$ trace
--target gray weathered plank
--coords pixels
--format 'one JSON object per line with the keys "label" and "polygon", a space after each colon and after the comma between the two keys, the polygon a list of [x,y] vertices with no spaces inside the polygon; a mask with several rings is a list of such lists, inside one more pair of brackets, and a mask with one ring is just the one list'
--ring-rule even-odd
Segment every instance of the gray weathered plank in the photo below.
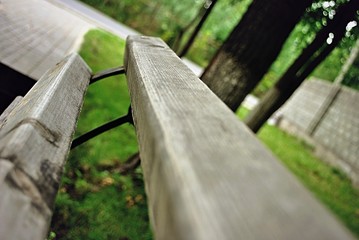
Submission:
{"label": "gray weathered plank", "polygon": [[60,38],[53,42],[50,50],[44,55],[42,59],[40,59],[38,63],[31,68],[28,72],[30,76],[41,76],[47,69],[50,63],[51,64],[55,63],[59,60],[56,59],[61,59],[64,54],[64,53],[68,53],[72,52],[73,49],[71,49],[75,42],[66,40],[69,39],[76,39],[75,35],[84,35],[86,31],[87,33],[88,28],[83,26],[84,25],[80,25],[78,26],[73,26],[72,29],[67,31],[62,38]]}
{"label": "gray weathered plank", "polygon": [[[51,68],[53,61],[58,62],[71,52],[67,46],[75,47],[82,38],[84,33],[93,26],[90,22],[48,1],[26,0],[1,0],[0,7],[0,32],[5,33],[0,35],[0,62],[37,81],[44,73],[43,70]],[[56,49],[56,51],[51,50]]]}
{"label": "gray weathered plank", "polygon": [[89,68],[77,54],[73,54],[58,64],[41,78],[8,116],[6,121],[0,131],[0,239],[45,239],[51,218],[53,204],[57,191],[64,163],[69,149],[79,112],[83,101],[83,97],[88,85],[91,74]]}
{"label": "gray weathered plank", "polygon": [[202,83],[160,39],[155,38],[130,36],[127,40],[125,64],[134,118],[140,150],[149,204],[150,216],[156,239],[305,239],[353,239],[352,235],[308,192],[288,170],[279,163],[275,158],[218,98]]}
{"label": "gray weathered plank", "polygon": [[19,104],[23,97],[21,96],[17,96],[7,108],[1,113],[0,118],[0,130],[6,121],[8,116],[18,104]]}

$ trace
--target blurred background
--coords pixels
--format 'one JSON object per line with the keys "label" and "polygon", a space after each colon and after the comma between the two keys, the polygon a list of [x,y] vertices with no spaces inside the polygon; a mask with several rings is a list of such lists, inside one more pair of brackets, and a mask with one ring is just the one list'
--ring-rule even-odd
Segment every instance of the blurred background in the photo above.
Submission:
{"label": "blurred background", "polygon": [[[343,0],[330,1],[322,0],[309,1],[275,0],[136,0],[1,0],[0,5],[0,16],[1,22],[0,49],[2,80],[1,93],[3,108],[17,95],[23,95],[40,77],[49,68],[72,51],[78,51],[94,72],[122,65],[127,34],[142,34],[161,37],[241,119],[255,132],[257,136],[300,181],[358,237],[359,233],[359,194],[358,190],[359,172],[359,109],[357,105],[359,101],[358,14],[358,2]],[[57,199],[55,210],[48,239],[153,239],[148,214],[142,171],[137,160],[130,157],[138,151],[134,128],[128,124],[104,133],[71,151]],[[127,113],[130,103],[125,76],[116,76],[91,85],[88,90],[75,137]],[[232,80],[236,82],[230,93],[222,92],[215,87]],[[255,109],[267,102],[271,103],[263,116]],[[268,101],[277,91],[279,102]],[[244,87],[238,87],[241,79]]]}

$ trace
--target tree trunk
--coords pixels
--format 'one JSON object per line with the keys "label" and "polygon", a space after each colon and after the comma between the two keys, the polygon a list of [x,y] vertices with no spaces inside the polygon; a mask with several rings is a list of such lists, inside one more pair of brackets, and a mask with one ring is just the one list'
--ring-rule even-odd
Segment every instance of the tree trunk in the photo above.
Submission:
{"label": "tree trunk", "polygon": [[234,111],[238,108],[245,97],[256,86],[278,55],[286,39],[306,9],[312,1],[308,0],[297,1],[293,0],[254,0],[240,22],[234,29],[228,38],[219,50],[201,77],[204,82]]}
{"label": "tree trunk", "polygon": [[203,5],[199,10],[196,15],[187,25],[180,29],[176,37],[172,46],[171,45],[172,50],[178,54],[177,52],[179,51],[184,34],[197,22],[197,20],[202,18],[206,11],[206,10]]}
{"label": "tree trunk", "polygon": [[210,2],[210,6],[206,9],[204,14],[201,18],[199,22],[195,28],[187,42],[185,44],[183,48],[178,55],[181,59],[184,55],[186,55],[193,43],[195,39],[202,27],[204,23],[208,17],[215,5],[217,1],[218,0],[213,0]]}
{"label": "tree trunk", "polygon": [[[304,49],[302,53],[277,82],[274,87],[267,92],[260,102],[246,118],[244,121],[253,132],[257,132],[260,128],[273,113],[282,106],[285,102],[294,92],[311,72],[324,60],[340,41],[344,37],[346,30],[345,28],[348,22],[354,17],[358,7],[358,2],[356,0],[352,0],[341,7],[338,11],[333,21],[329,22],[328,25],[321,30],[311,44]],[[331,31],[334,35],[334,41],[330,44],[326,44],[326,38]]]}
{"label": "tree trunk", "polygon": [[357,39],[355,44],[352,49],[348,58],[344,64],[343,65],[338,75],[334,81],[334,84],[341,84],[343,80],[345,75],[348,73],[349,69],[353,64],[356,59],[358,58],[359,54],[359,39]]}

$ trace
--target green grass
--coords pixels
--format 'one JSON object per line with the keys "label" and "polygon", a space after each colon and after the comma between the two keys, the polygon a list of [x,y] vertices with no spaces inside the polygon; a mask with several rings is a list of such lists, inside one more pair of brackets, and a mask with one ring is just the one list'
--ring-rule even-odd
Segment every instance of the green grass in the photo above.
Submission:
{"label": "green grass", "polygon": [[354,189],[350,181],[343,172],[324,163],[312,155],[313,147],[280,130],[276,127],[267,125],[259,132],[259,137],[285,165],[289,169],[297,176],[308,189],[330,209],[359,237],[359,192]]}
{"label": "green grass", "polygon": [[[343,172],[336,168],[331,167],[313,155],[313,146],[309,145],[295,137],[284,132],[274,126],[265,125],[258,134],[260,139],[289,170],[296,175],[299,180],[328,208],[357,236],[359,236],[359,191],[353,188],[351,182]],[[248,110],[242,108],[236,113],[241,119],[247,114]]]}
{"label": "green grass", "polygon": [[[121,163],[138,150],[133,126],[125,125],[110,131],[92,140],[72,151],[66,167],[65,175],[56,202],[56,206],[51,228],[51,238],[62,239],[152,239],[148,218],[141,168],[126,176],[119,174],[116,170]],[[312,191],[314,195],[336,214],[335,215],[359,237],[359,192],[353,189],[350,182],[342,172],[325,164],[313,156],[312,147],[272,126],[265,125],[259,133],[259,137],[283,163],[290,170]],[[124,77],[112,77],[90,86],[85,99],[85,103],[81,114],[76,135],[79,135],[103,123],[114,119],[127,113],[128,107],[130,102]],[[97,30],[92,30],[86,36],[80,54],[95,72],[122,64],[124,47],[124,42],[110,34]],[[237,115],[244,117],[248,111],[241,108]]]}

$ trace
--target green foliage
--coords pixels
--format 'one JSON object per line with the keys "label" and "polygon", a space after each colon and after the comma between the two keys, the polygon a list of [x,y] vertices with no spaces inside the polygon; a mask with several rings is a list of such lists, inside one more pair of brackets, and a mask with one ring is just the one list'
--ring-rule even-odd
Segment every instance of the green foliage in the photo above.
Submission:
{"label": "green foliage", "polygon": [[[131,1],[109,0],[105,1],[95,0],[81,0],[84,2],[96,8],[117,20],[133,28],[146,35],[150,35],[159,36],[171,46],[175,40],[180,31],[192,21],[200,10],[205,5],[206,0],[185,0],[181,1],[173,0],[165,0],[151,1],[147,0]],[[208,18],[188,55],[189,58],[204,67],[208,62],[239,20],[252,0],[220,0],[216,5],[209,18]],[[185,39],[190,35],[187,32]]]}
{"label": "green foliage", "polygon": [[81,0],[84,2],[95,7],[115,19],[147,35],[154,35],[159,36],[171,45],[177,35],[179,30],[185,26],[190,22],[204,2],[200,1],[187,0],[179,2],[175,0],[161,0],[155,1],[141,0],[137,1],[125,0],[126,1],[114,0],[101,1],[97,0]]}
{"label": "green foliage", "polygon": [[[333,52],[327,57],[326,61],[322,62],[315,70],[312,74],[314,76],[318,78],[332,82],[333,82],[339,73],[341,68],[345,61],[348,56],[348,51],[342,51],[337,48],[333,50]],[[338,60],[339,58],[339,62],[338,64]]]}
{"label": "green foliage", "polygon": [[[56,234],[56,239],[152,239],[152,235],[149,227],[146,202],[141,170],[137,170],[128,176],[121,175],[118,170],[122,163],[131,155],[137,151],[137,146],[134,129],[129,125],[124,125],[99,136],[71,151],[56,203],[55,211],[51,227],[52,235]],[[112,77],[94,84],[89,87],[79,121],[76,136],[80,135],[106,122],[126,114],[130,103],[125,77]],[[124,42],[115,36],[99,30],[93,30],[86,34],[80,53],[94,72],[121,65],[123,60]]]}
{"label": "green foliage", "polygon": [[[137,1],[125,0],[82,0],[121,22],[136,29],[144,34],[158,36],[163,39],[171,46],[179,33],[196,15],[199,9],[203,7],[205,0],[184,0],[179,2],[175,0],[161,0],[157,1],[141,0]],[[337,0],[333,1],[321,0],[317,0],[307,9],[303,18],[297,25],[283,47],[279,56],[253,93],[257,96],[261,96],[274,84],[290,65],[299,55],[306,45],[313,40],[317,31],[321,29],[334,15],[339,6],[347,1],[345,0]],[[217,3],[189,51],[187,57],[201,66],[205,67],[243,15],[250,4],[253,0],[222,0]],[[338,73],[350,47],[353,43],[356,32],[348,35],[346,39],[336,49],[313,73],[312,75],[326,80],[333,81]],[[353,77],[357,70],[354,69],[349,80],[344,80],[344,83],[355,82],[347,85],[353,87],[357,85]],[[190,31],[184,35],[184,39],[188,39]]]}
{"label": "green foliage", "polygon": [[[164,0],[156,1],[142,0],[134,2],[129,0],[124,1],[114,0],[101,1],[97,0],[81,0],[95,7],[116,19],[130,26],[147,35],[155,35],[161,37],[171,46],[179,33],[196,15],[200,8],[202,8],[205,0],[184,0],[180,2],[173,0]],[[328,1],[324,0],[317,0],[308,8],[303,18],[298,24],[284,45],[279,56],[261,82],[254,91],[253,94],[260,97],[275,83],[290,65],[299,55],[306,45],[314,39],[316,32],[326,25],[329,20],[333,18],[335,12],[340,5],[346,2],[345,0]],[[210,15],[189,51],[187,57],[201,66],[205,67],[243,15],[252,1],[250,0],[222,0],[217,3],[213,11]],[[329,81],[333,81],[340,70],[343,60],[347,56],[349,47],[353,44],[353,37],[349,34],[336,50],[314,71],[312,75]],[[355,88],[357,82],[351,77],[352,80],[345,80],[344,83],[353,83],[347,85]],[[190,33],[192,29],[184,34],[184,40],[188,39]],[[350,71],[355,74],[356,70]]]}
{"label": "green foliage", "polygon": [[195,62],[200,66],[205,67],[218,49],[228,36],[245,12],[250,4],[252,0],[241,0],[239,1],[231,0],[218,1],[218,2],[207,20],[204,25],[187,55],[188,58]]}

